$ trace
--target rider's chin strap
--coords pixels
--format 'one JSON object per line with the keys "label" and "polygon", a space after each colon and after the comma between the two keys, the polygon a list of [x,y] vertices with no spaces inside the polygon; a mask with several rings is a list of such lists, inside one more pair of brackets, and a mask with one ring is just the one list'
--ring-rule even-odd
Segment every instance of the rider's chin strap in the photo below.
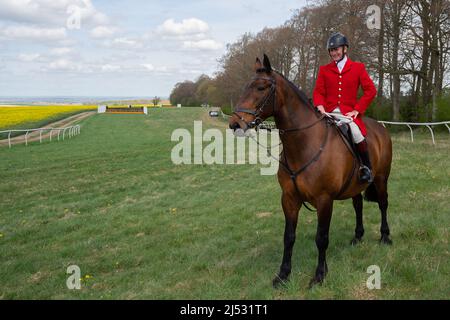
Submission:
{"label": "rider's chin strap", "polygon": [[[344,61],[344,58],[348,55],[346,54],[348,53],[344,52],[341,59],[336,62],[335,61],[336,65],[342,61],[343,59]],[[329,53],[329,54],[331,58],[330,50]]]}
{"label": "rider's chin strap", "polygon": [[342,57],[339,61],[336,62],[336,65],[340,63],[340,62],[344,60],[344,59],[347,55],[345,52]]}

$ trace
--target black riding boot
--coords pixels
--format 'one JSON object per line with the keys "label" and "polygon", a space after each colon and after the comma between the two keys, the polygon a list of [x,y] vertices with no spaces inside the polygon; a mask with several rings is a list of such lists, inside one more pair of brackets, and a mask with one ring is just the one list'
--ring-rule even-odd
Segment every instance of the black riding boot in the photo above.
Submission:
{"label": "black riding boot", "polygon": [[359,170],[359,178],[361,182],[366,183],[364,182],[372,183],[373,179],[373,177],[371,171],[371,165],[369,157],[367,144],[366,140],[364,140],[358,144],[357,145],[357,150],[358,150],[361,162],[361,166]]}

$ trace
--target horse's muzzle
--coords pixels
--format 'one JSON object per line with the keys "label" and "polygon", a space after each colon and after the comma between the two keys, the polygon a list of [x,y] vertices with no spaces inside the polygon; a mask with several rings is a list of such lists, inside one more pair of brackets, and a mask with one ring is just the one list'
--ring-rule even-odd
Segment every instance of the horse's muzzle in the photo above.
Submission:
{"label": "horse's muzzle", "polygon": [[239,129],[245,131],[249,128],[247,123],[243,118],[239,118],[239,116],[235,114],[231,117],[231,118],[229,122],[229,128],[235,132]]}
{"label": "horse's muzzle", "polygon": [[233,122],[235,123],[230,123],[229,126],[230,129],[234,131],[235,131],[240,128],[240,126],[238,122]]}

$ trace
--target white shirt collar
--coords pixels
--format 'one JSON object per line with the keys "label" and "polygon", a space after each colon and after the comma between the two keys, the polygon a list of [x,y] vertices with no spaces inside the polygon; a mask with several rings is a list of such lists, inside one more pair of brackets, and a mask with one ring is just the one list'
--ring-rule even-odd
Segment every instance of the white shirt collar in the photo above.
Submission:
{"label": "white shirt collar", "polygon": [[337,66],[339,70],[339,72],[342,72],[343,69],[348,59],[347,60],[347,55],[345,55],[343,59],[338,63],[337,62]]}

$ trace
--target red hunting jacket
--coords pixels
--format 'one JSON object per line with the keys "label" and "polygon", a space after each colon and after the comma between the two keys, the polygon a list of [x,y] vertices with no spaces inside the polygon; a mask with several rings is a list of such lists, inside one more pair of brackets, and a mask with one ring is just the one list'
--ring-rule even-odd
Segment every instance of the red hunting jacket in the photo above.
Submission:
{"label": "red hunting jacket", "polygon": [[[349,57],[341,74],[334,60],[328,65],[321,66],[319,72],[313,95],[314,106],[323,105],[326,112],[332,112],[336,107],[340,107],[341,113],[345,114],[356,109],[359,113],[357,117],[354,121],[359,127],[364,137],[368,133],[362,120],[365,111],[373,100],[376,95],[377,91],[372,81],[367,72],[363,63],[351,61]],[[364,93],[359,100],[357,99],[358,91],[360,84]]]}

